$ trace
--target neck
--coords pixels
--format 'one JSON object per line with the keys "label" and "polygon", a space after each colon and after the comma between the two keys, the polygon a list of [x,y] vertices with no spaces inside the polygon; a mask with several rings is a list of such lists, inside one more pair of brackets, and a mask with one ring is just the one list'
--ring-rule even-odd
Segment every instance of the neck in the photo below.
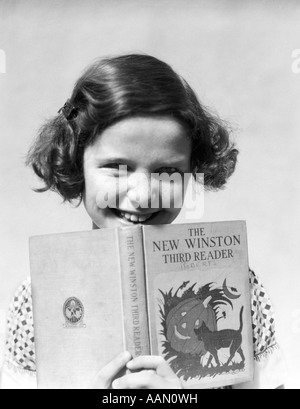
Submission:
{"label": "neck", "polygon": [[100,229],[93,221],[92,230],[96,230]]}

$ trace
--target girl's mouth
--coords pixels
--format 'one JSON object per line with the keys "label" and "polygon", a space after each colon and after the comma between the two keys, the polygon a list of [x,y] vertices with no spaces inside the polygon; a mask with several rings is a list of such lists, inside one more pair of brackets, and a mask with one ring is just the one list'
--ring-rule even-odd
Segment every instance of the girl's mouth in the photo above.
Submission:
{"label": "girl's mouth", "polygon": [[127,222],[134,224],[142,224],[151,220],[159,213],[157,212],[149,214],[141,215],[126,212],[116,209],[112,209],[111,207],[111,209],[116,216],[121,219]]}

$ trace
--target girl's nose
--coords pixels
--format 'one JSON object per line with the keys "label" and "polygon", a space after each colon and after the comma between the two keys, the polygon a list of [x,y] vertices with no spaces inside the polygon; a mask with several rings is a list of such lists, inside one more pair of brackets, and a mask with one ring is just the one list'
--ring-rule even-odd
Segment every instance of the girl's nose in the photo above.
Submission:
{"label": "girl's nose", "polygon": [[154,202],[155,204],[158,193],[155,188],[151,182],[151,175],[144,173],[137,173],[129,176],[128,181],[128,191],[127,196],[132,205],[136,208],[151,208]]}

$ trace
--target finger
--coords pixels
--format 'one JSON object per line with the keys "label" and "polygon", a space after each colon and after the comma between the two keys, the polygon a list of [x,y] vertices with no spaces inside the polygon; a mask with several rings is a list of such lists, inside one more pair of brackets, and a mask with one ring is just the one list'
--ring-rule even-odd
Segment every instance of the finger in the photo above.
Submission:
{"label": "finger", "polygon": [[155,370],[158,375],[165,377],[175,377],[177,378],[175,374],[169,365],[162,357],[156,356],[142,356],[135,358],[129,362],[128,361],[127,368],[133,371],[137,370],[146,369],[150,369]]}
{"label": "finger", "polygon": [[123,352],[110,362],[103,368],[98,373],[94,379],[92,383],[92,387],[96,389],[105,389],[109,387],[113,379],[125,366],[130,360],[132,358],[130,352]]}
{"label": "finger", "polygon": [[[114,381],[112,384],[113,389],[160,389],[162,385],[162,378],[153,371],[149,371],[147,370],[136,373],[129,374]],[[167,387],[164,385],[165,389]]]}

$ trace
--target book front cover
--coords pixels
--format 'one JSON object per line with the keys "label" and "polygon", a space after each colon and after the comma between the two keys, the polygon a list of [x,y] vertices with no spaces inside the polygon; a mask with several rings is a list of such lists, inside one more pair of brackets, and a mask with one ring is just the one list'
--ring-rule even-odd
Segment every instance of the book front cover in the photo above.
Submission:
{"label": "book front cover", "polygon": [[92,386],[92,381],[96,374],[117,355],[124,350],[124,325],[122,299],[122,287],[119,260],[117,256],[119,250],[118,245],[117,232],[114,228],[94,231],[51,235],[32,238],[30,242],[31,269],[34,315],[36,356],[38,386],[45,389],[88,388]]}
{"label": "book front cover", "polygon": [[251,380],[253,376],[253,349],[249,283],[246,226],[245,222],[222,222],[216,223],[187,224],[164,226],[151,226],[144,228],[144,238],[151,348],[152,354],[163,356],[187,388],[206,388],[230,385]]}

